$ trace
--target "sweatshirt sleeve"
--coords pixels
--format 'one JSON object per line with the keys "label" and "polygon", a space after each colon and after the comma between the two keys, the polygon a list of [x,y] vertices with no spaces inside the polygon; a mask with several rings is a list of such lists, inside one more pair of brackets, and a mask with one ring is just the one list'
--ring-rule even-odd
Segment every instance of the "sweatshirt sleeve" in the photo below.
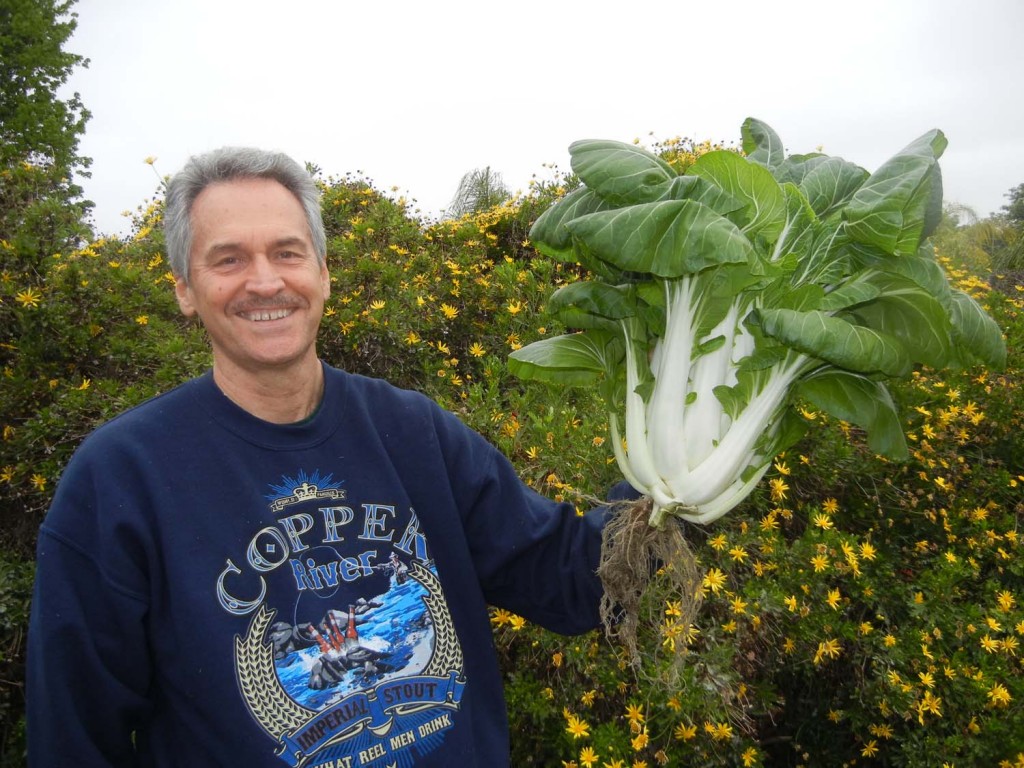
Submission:
{"label": "sweatshirt sleeve", "polygon": [[[147,696],[151,679],[146,629],[147,603],[143,591],[133,592],[114,582],[95,553],[113,545],[109,531],[75,537],[44,524],[37,544],[37,568],[27,647],[27,716],[29,764],[36,768],[76,765],[118,768],[137,765],[132,734],[146,723],[151,706]],[[59,494],[47,517],[76,533],[75,526],[87,531],[95,517],[88,505],[69,504],[68,494]]]}
{"label": "sweatshirt sleeve", "polygon": [[508,459],[482,437],[460,423],[448,413],[438,431],[443,442],[447,442],[449,475],[461,513],[463,528],[486,600],[492,605],[512,611],[548,629],[563,634],[580,634],[599,626],[599,605],[603,590],[596,572],[599,561],[603,530],[609,510],[602,506],[579,516],[572,504],[555,502],[534,491],[521,480]]}

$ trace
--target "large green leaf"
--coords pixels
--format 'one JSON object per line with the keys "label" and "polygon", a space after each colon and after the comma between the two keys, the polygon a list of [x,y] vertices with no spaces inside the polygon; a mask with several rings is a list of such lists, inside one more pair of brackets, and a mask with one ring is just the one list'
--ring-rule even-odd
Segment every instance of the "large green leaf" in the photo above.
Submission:
{"label": "large green leaf", "polygon": [[786,221],[786,198],[782,189],[769,170],[733,152],[723,150],[703,154],[686,173],[709,181],[745,203],[743,212],[729,215],[751,239],[759,236],[770,242],[774,242],[782,231]]}
{"label": "large green leaf", "polygon": [[800,190],[806,197],[810,206],[817,216],[823,219],[842,207],[862,185],[869,176],[867,171],[854,164],[837,157],[830,157],[819,163],[803,177],[799,185]]}
{"label": "large green leaf", "polygon": [[651,203],[595,213],[577,218],[566,224],[570,231],[596,256],[622,270],[672,278],[694,273],[711,266],[724,263],[740,263],[754,261],[752,245],[734,224],[701,203],[684,200]]}
{"label": "large green leaf", "polygon": [[665,161],[641,147],[616,141],[602,140],[581,140],[570,145],[571,165],[573,170],[587,186],[612,205],[627,205],[648,202],[659,199],[663,193],[663,186],[678,174]]}
{"label": "large green leaf", "polygon": [[743,152],[751,161],[770,169],[778,167],[784,161],[784,148],[781,140],[774,130],[765,123],[755,118],[748,117],[741,126],[742,146]]}
{"label": "large green leaf", "polygon": [[637,313],[635,292],[623,287],[609,285],[604,283],[588,281],[581,281],[563,286],[554,292],[548,302],[548,311],[554,314],[567,325],[574,328],[607,328],[614,327],[617,321]]}
{"label": "large green leaf", "polygon": [[934,228],[941,216],[941,174],[937,161],[947,143],[942,132],[935,130],[921,137],[885,163],[856,191],[843,211],[847,232],[852,240],[877,247],[886,253],[899,256],[916,254],[922,241]]}
{"label": "large green leaf", "polygon": [[789,155],[779,166],[772,168],[773,175],[780,184],[791,183],[799,185],[807,175],[818,165],[827,161],[830,156],[820,153],[812,153],[799,155]]}
{"label": "large green leaf", "polygon": [[952,350],[950,320],[945,308],[914,281],[896,274],[872,271],[864,277],[866,281],[878,289],[880,295],[866,303],[853,307],[852,312],[861,324],[896,337],[902,342],[914,361],[925,364],[937,369],[947,366],[950,362]]}
{"label": "large green leaf", "polygon": [[909,374],[913,361],[901,342],[889,334],[854,324],[820,311],[801,312],[788,309],[762,309],[753,313],[751,320],[759,325],[765,334],[777,339],[791,348],[848,370],[861,373],[881,373],[889,376],[900,377]]}
{"label": "large green leaf", "polygon": [[795,184],[786,182],[781,186],[786,199],[786,218],[783,228],[775,242],[771,260],[775,261],[790,254],[797,256],[798,260],[806,257],[812,249],[818,225],[817,219],[806,198]]}
{"label": "large green leaf", "polygon": [[721,215],[726,216],[734,212],[740,211],[745,208],[746,203],[736,198],[717,185],[697,176],[678,176],[663,186],[662,200],[691,200],[705,204]]}
{"label": "large green leaf", "polygon": [[1001,330],[996,323],[970,295],[958,290],[953,290],[951,294],[952,303],[950,317],[952,321],[955,336],[960,346],[963,357],[978,360],[998,370],[1005,368],[1007,351]]}
{"label": "large green leaf", "polygon": [[523,380],[536,380],[568,386],[596,384],[604,375],[614,372],[624,357],[624,347],[621,335],[601,330],[588,330],[578,333],[542,339],[512,352],[509,357],[509,371]]}
{"label": "large green leaf", "polygon": [[822,410],[839,419],[858,425],[866,431],[869,447],[876,453],[901,462],[909,456],[905,439],[896,410],[887,388],[881,383],[850,372],[830,368],[814,374],[797,384],[797,393]]}
{"label": "large green leaf", "polygon": [[565,226],[566,222],[583,215],[612,207],[592,191],[584,187],[580,187],[556,202],[539,216],[531,228],[530,239],[541,253],[560,260],[575,261],[576,257],[573,250],[571,234]]}
{"label": "large green leaf", "polygon": [[884,266],[885,270],[899,274],[913,281],[922,287],[927,293],[935,298],[949,311],[951,307],[951,289],[945,272],[939,263],[934,259],[934,250],[929,240],[919,250],[918,255],[886,260]]}

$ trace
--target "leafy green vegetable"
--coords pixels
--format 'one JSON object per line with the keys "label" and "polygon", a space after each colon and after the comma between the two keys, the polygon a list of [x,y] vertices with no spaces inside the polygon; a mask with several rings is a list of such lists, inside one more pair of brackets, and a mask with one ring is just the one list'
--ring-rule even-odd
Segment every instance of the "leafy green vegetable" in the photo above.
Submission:
{"label": "leafy green vegetable", "polygon": [[941,175],[938,161],[947,143],[941,131],[930,131],[871,173],[840,158],[817,154],[785,156],[779,136],[766,124],[750,118],[742,126],[743,154],[722,150],[703,154],[683,176],[643,148],[612,141],[581,141],[571,144],[572,168],[584,184],[550,208],[536,221],[530,236],[544,254],[586,266],[597,279],[564,286],[552,296],[549,309],[580,332],[536,342],[511,354],[510,368],[518,377],[565,385],[596,385],[607,404],[614,452],[626,479],[655,502],[650,523],[659,525],[667,513],[698,523],[712,522],[748,496],[776,455],[800,437],[792,407],[798,398],[865,430],[870,448],[895,460],[906,458],[907,447],[885,379],[905,376],[919,365],[941,368],[981,362],[999,368],[1007,354],[1000,330],[973,299],[949,285],[927,240],[941,213]]}

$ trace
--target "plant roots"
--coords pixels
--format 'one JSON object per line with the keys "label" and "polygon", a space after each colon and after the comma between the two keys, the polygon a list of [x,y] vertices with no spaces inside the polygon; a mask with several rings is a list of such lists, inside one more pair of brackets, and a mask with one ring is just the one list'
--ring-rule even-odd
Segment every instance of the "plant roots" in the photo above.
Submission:
{"label": "plant roots", "polygon": [[[674,621],[686,631],[695,620],[702,601],[702,571],[684,536],[682,521],[671,515],[659,529],[648,523],[652,505],[649,498],[614,505],[611,518],[605,528],[598,574],[605,590],[600,609],[606,636],[624,646],[635,669],[640,668],[639,634],[644,628],[660,632],[666,604],[670,602],[680,611]],[[686,654],[686,640],[680,636],[679,641],[665,644],[675,663]],[[656,649],[663,645],[658,641]]]}

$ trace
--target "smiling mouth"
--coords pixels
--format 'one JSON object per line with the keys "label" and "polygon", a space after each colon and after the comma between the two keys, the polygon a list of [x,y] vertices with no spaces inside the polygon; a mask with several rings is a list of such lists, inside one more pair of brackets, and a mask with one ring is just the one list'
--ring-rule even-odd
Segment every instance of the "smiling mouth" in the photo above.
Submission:
{"label": "smiling mouth", "polygon": [[285,318],[293,313],[293,309],[280,308],[276,309],[253,310],[253,311],[239,313],[239,315],[245,319],[255,322],[271,321]]}

